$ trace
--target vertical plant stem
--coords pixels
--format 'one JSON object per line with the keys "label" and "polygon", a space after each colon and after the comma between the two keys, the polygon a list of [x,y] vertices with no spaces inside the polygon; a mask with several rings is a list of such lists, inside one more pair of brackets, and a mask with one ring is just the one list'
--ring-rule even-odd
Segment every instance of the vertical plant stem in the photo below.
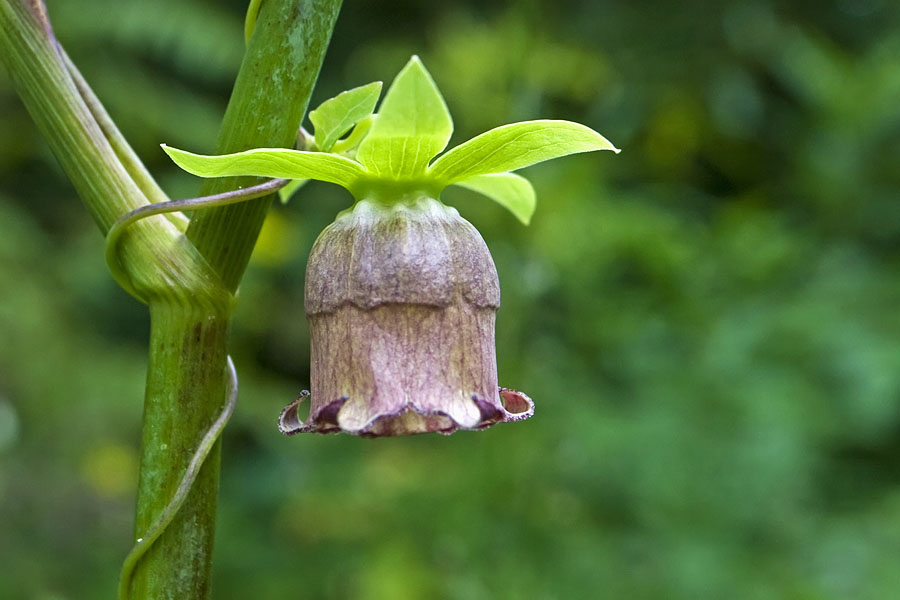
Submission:
{"label": "vertical plant stem", "polygon": [[[142,441],[142,455],[135,530],[140,537],[170,501],[198,445],[225,402],[225,364],[232,296],[243,274],[272,197],[199,212],[187,228],[187,244],[179,223],[158,215],[131,225],[123,237],[120,256],[140,297],[151,306],[151,334]],[[85,82],[65,57],[54,37],[41,0],[0,0],[0,55],[23,102],[104,234],[121,215],[164,196],[152,183]],[[251,41],[240,70],[216,146],[219,153],[265,146],[290,147],[304,115],[342,0],[263,0]],[[133,599],[202,599],[210,596],[211,557],[217,497],[220,450],[218,443],[203,466],[183,508],[137,564],[130,588]],[[256,183],[255,177],[212,180],[203,185],[203,195],[225,192]]]}
{"label": "vertical plant stem", "polygon": [[[341,0],[263,0],[252,36],[225,115],[215,149],[216,154],[236,152],[256,147],[291,147],[309,102],[341,5]],[[188,227],[187,236],[219,274],[228,289],[234,291],[242,277],[273,195],[260,199],[198,213]],[[258,177],[207,179],[201,189],[201,195],[206,196],[259,183]]]}
{"label": "vertical plant stem", "polygon": [[[229,313],[191,312],[185,306],[151,305],[151,359],[145,404],[144,428],[136,526],[139,537],[168,503],[200,439],[221,409],[225,396],[224,377]],[[305,111],[341,4],[340,0],[263,0],[257,24],[235,84],[216,147],[218,154],[260,146],[290,147]],[[209,582],[221,446],[217,444],[205,463],[182,510],[136,567],[132,588],[133,598],[209,598]],[[243,274],[272,197],[195,213],[186,233],[231,293],[235,291]],[[256,177],[211,180],[203,185],[202,195],[215,194],[258,183]]]}
{"label": "vertical plant stem", "polygon": [[[140,482],[141,494],[136,516],[136,535],[141,536],[161,512],[173,495],[198,444],[223,404],[225,396],[225,379],[224,370],[229,314],[212,314],[211,310],[193,310],[190,306],[160,302],[151,304],[151,347],[144,409]],[[174,520],[138,564],[132,580],[131,598],[208,598],[210,593],[211,555],[215,522],[219,466],[221,453],[218,442],[201,469],[187,499]]]}

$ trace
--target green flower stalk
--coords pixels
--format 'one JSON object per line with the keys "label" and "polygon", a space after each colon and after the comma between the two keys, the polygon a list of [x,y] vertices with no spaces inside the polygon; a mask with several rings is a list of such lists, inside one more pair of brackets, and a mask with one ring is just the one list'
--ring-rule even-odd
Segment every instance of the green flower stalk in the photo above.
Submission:
{"label": "green flower stalk", "polygon": [[[588,127],[573,122],[544,120],[516,123],[493,129],[442,154],[453,130],[452,121],[441,94],[418,58],[414,56],[394,80],[377,113],[373,114],[382,84],[375,83],[345,92],[309,113],[316,132],[302,150],[258,149],[222,156],[202,156],[163,146],[165,150],[184,170],[203,177],[250,175],[297,180],[317,179],[343,185],[357,201],[320,234],[312,249],[306,272],[305,305],[311,333],[311,394],[303,394],[283,411],[278,426],[284,434],[345,432],[369,437],[485,428],[499,422],[524,419],[533,415],[533,402],[524,394],[498,386],[494,341],[495,316],[501,300],[497,272],[485,242],[475,228],[438,198],[449,184],[470,188],[496,201],[527,225],[535,208],[535,192],[528,181],[510,171],[571,153],[616,149],[608,140]],[[300,420],[298,409],[308,396],[311,402],[309,419]]]}

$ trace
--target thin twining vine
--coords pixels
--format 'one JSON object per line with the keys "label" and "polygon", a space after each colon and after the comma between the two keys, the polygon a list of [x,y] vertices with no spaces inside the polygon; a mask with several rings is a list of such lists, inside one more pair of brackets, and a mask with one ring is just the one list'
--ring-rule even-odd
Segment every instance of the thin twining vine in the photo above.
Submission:
{"label": "thin twining vine", "polygon": [[257,198],[273,193],[286,186],[292,180],[286,179],[271,179],[263,183],[246,188],[207,196],[156,203],[143,206],[124,214],[112,226],[106,236],[105,258],[109,269],[116,282],[131,295],[145,303],[146,301],[132,284],[131,278],[118,256],[118,243],[126,228],[140,220],[155,215],[222,206],[241,202]]}
{"label": "thin twining vine", "polygon": [[[123,563],[118,588],[118,600],[128,600],[134,571],[139,561],[170,524],[183,504],[202,466],[231,416],[236,404],[238,393],[238,378],[230,355],[227,359],[228,378],[227,397],[221,412],[205,434],[194,453],[176,490],[169,502],[142,536],[138,537]],[[119,259],[118,246],[122,233],[131,225],[140,220],[154,215],[226,205],[253,199],[272,193],[285,186],[291,180],[283,179],[274,179],[252,187],[209,196],[164,202],[143,206],[120,217],[109,230],[106,240],[106,261],[115,280],[128,292],[140,300],[145,301],[132,283],[127,270]]]}

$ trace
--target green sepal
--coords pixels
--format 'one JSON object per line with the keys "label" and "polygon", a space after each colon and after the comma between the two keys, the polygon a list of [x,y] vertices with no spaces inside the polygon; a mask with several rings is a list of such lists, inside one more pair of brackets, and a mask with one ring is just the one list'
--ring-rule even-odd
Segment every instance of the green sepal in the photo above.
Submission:
{"label": "green sepal", "polygon": [[486,132],[450,150],[431,162],[445,148],[453,130],[453,123],[439,90],[417,56],[413,56],[392,83],[377,114],[372,113],[382,86],[379,81],[350,90],[323,103],[309,115],[316,129],[315,141],[305,146],[315,151],[261,148],[222,156],[203,156],[163,146],[164,151],[184,170],[203,177],[217,177],[246,175],[294,179],[279,192],[283,203],[309,178],[343,185],[358,199],[374,194],[388,199],[424,189],[435,198],[447,185],[458,185],[483,194],[509,210],[524,224],[528,225],[535,209],[535,191],[527,180],[510,172],[536,163],[570,154],[600,150],[619,152],[605,137],[584,125],[562,120],[536,120],[505,125]]}
{"label": "green sepal", "polygon": [[583,125],[573,122],[557,120],[537,120],[511,124],[498,127],[469,140],[445,153],[435,161],[428,170],[429,174],[449,185],[479,175],[508,172],[540,162],[575,153],[603,150],[619,151],[602,135]]}
{"label": "green sepal", "polygon": [[315,129],[315,139],[318,149],[325,152],[329,152],[337,140],[362,120],[372,114],[381,92],[382,82],[374,82],[369,84],[345,91],[330,99],[325,101],[314,110],[309,113],[309,118]]}
{"label": "green sepal", "polygon": [[456,182],[455,185],[481,193],[510,211],[513,215],[525,225],[529,224],[536,207],[536,195],[531,183],[523,177],[512,173],[478,175],[465,180]]}
{"label": "green sepal", "polygon": [[337,140],[332,147],[331,152],[339,154],[347,153],[356,149],[360,144],[370,130],[377,116],[373,114],[366,117],[361,120],[355,125],[350,133],[345,138]]}
{"label": "green sepal", "polygon": [[297,179],[314,179],[337,184],[349,189],[367,173],[356,161],[335,154],[320,152],[311,152],[277,148],[272,149],[268,148],[254,149],[232,154],[213,156],[200,155],[176,149],[163,144],[162,148],[178,166],[188,172],[201,177],[251,176]]}
{"label": "green sepal", "polygon": [[356,159],[376,176],[393,179],[408,179],[423,175],[430,160],[444,149],[453,132],[453,123],[443,98],[433,80],[417,56],[413,56],[394,80],[381,104],[372,128],[358,148]]}

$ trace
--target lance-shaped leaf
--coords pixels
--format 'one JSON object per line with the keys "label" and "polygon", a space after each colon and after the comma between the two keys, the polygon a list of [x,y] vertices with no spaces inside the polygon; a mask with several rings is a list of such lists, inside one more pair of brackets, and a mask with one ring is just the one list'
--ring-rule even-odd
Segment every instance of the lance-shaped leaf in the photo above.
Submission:
{"label": "lance-shaped leaf", "polygon": [[357,180],[366,174],[365,170],[355,161],[338,155],[321,152],[311,152],[283,149],[254,149],[232,154],[213,156],[195,154],[163,145],[163,149],[179,167],[192,174],[203,177],[246,176],[255,176],[296,179],[314,179],[337,184],[349,189]]}
{"label": "lance-shaped leaf", "polygon": [[443,98],[431,77],[418,58],[414,55],[395,79],[382,102],[371,130],[359,146],[356,158],[375,175],[395,179],[409,178],[423,174],[430,160],[445,148],[453,130],[452,120]]}
{"label": "lance-shaped leaf", "polygon": [[507,172],[551,159],[575,153],[603,150],[619,151],[606,138],[586,126],[573,122],[557,120],[538,120],[511,124],[498,127],[476,137],[452,149],[437,159],[429,169],[429,174],[448,183],[454,183],[478,175]]}
{"label": "lance-shaped leaf", "polygon": [[473,190],[488,197],[507,209],[524,224],[528,225],[535,209],[536,201],[534,189],[528,180],[518,175],[511,173],[492,174],[480,175],[461,181],[456,182],[455,185]]}
{"label": "lance-shaped leaf", "polygon": [[335,142],[361,120],[372,114],[381,91],[382,82],[374,82],[369,84],[345,91],[319,105],[316,109],[309,113],[309,118],[315,129],[315,140],[319,150],[327,152],[331,150]]}

